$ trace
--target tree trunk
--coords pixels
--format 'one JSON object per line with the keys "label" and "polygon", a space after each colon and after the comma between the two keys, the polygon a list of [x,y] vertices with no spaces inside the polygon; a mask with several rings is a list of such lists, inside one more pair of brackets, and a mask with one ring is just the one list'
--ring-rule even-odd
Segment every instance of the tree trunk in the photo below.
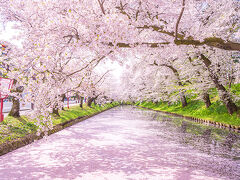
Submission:
{"label": "tree trunk", "polygon": [[52,113],[58,116],[60,116],[59,111],[59,109],[55,106],[52,111]]}
{"label": "tree trunk", "polygon": [[31,103],[31,110],[34,110],[34,103]]}
{"label": "tree trunk", "polygon": [[[12,103],[13,103],[12,107],[8,115],[14,117],[18,118],[19,116],[20,118],[20,102],[18,98],[17,97],[13,97],[12,99]],[[16,87],[17,82],[18,81],[14,79],[13,83],[14,89],[13,88],[12,92],[16,92],[19,95],[21,95],[22,91],[23,93],[24,88],[21,86]]]}
{"label": "tree trunk", "polygon": [[61,95],[63,104],[62,110],[66,110],[64,108],[64,101],[66,96],[64,95],[66,94],[63,94]]}
{"label": "tree trunk", "polygon": [[229,80],[228,85],[229,89],[230,89],[235,78],[233,74],[233,70],[232,68],[231,75],[229,76]]}
{"label": "tree trunk", "polygon": [[207,109],[208,108],[211,106],[211,103],[209,95],[207,92],[204,92],[203,95],[203,100]]}
{"label": "tree trunk", "polygon": [[230,94],[228,92],[225,87],[221,84],[220,85],[218,77],[215,74],[211,73],[210,76],[214,83],[219,93],[220,99],[222,100],[226,107],[228,111],[228,113],[232,115],[233,113],[238,111],[238,108],[231,98]]}
{"label": "tree trunk", "polygon": [[58,103],[55,103],[52,110],[52,113],[58,116],[60,116],[59,112]]}
{"label": "tree trunk", "polygon": [[220,99],[222,100],[226,107],[228,111],[228,113],[232,115],[233,113],[238,111],[238,108],[231,98],[230,94],[228,92],[225,87],[221,84],[218,77],[210,68],[211,62],[207,57],[202,54],[201,53],[201,58],[203,61],[203,62],[208,69],[208,71],[210,75],[210,77],[215,85],[219,93]]}
{"label": "tree trunk", "polygon": [[221,92],[219,92],[221,100],[223,101],[228,111],[228,113],[232,115],[233,113],[238,111],[238,107],[236,105],[232,100],[229,94],[225,88],[224,86],[221,87],[225,89],[223,90],[218,90]]}
{"label": "tree trunk", "polygon": [[13,102],[11,110],[8,115],[16,118],[20,117],[20,102],[18,98],[14,97],[12,99],[12,104]]}
{"label": "tree trunk", "polygon": [[87,106],[90,107],[91,107],[91,105],[95,98],[93,97],[89,97],[87,101]]}
{"label": "tree trunk", "polygon": [[92,102],[96,100],[100,94],[94,97],[89,97],[87,101],[87,106],[90,107],[91,107]]}
{"label": "tree trunk", "polygon": [[179,95],[180,95],[180,99],[182,104],[182,107],[186,107],[187,106],[187,102],[186,97],[183,92],[180,92]]}
{"label": "tree trunk", "polygon": [[83,108],[83,103],[84,97],[80,97],[80,107]]}

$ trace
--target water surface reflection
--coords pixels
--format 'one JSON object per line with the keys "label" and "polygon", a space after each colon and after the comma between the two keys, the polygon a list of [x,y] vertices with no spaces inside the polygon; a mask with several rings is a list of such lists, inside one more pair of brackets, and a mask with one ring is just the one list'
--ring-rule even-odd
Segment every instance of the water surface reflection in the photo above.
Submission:
{"label": "water surface reflection", "polygon": [[163,133],[169,137],[172,141],[177,141],[183,144],[192,146],[201,151],[214,155],[220,156],[229,157],[229,159],[235,160],[240,159],[240,133],[232,132],[228,130],[222,129],[212,126],[197,123],[184,119],[177,117],[170,116],[160,112],[150,111],[144,111],[144,109],[141,113],[145,116],[151,116],[150,120],[158,121],[151,124],[149,128],[158,129],[161,134]]}
{"label": "water surface reflection", "polygon": [[201,125],[188,121],[156,112],[147,110],[143,110],[130,106],[121,106],[102,113],[89,119],[50,136],[48,138],[41,140],[0,157],[0,179],[85,179],[89,180],[96,179],[120,179],[141,180],[145,179],[156,180],[177,179],[181,180],[194,179],[240,179],[239,140],[239,134],[234,133],[212,127]]}

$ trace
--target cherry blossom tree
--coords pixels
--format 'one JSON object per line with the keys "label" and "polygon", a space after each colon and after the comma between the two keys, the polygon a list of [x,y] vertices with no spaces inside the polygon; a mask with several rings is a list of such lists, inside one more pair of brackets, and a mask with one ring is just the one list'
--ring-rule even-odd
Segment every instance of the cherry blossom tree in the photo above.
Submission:
{"label": "cherry blossom tree", "polygon": [[[219,77],[216,78],[210,67],[224,54],[229,54],[240,51],[239,30],[239,12],[240,6],[238,0],[186,0],[163,1],[157,0],[95,0],[91,1],[87,0],[61,0],[57,1],[41,0],[37,1],[33,0],[0,0],[0,12],[4,23],[10,22],[16,22],[15,28],[22,31],[16,38],[23,40],[23,46],[22,50],[12,51],[12,63],[16,65],[16,71],[9,72],[9,77],[16,78],[19,84],[24,85],[24,91],[29,94],[24,100],[35,103],[35,112],[49,118],[49,110],[57,110],[63,106],[62,97],[67,93],[78,93],[82,96],[98,96],[92,92],[97,92],[96,87],[92,81],[94,68],[105,58],[121,63],[125,57],[129,57],[129,51],[146,56],[139,66],[143,67],[152,64],[159,65],[152,70],[148,67],[140,70],[138,74],[129,74],[128,80],[135,83],[124,83],[130,87],[125,90],[125,97],[137,98],[154,97],[176,97],[175,92],[179,92],[184,97],[182,93],[190,87],[190,82],[206,89],[214,85],[223,91],[222,99],[226,105],[230,104],[229,114],[237,110],[230,95],[220,88]],[[199,54],[197,59],[202,65],[194,68],[201,68],[206,70],[199,70],[199,73],[206,73],[206,81],[200,82],[198,77],[198,81],[193,81],[184,71],[194,67],[190,63],[183,63],[190,58],[195,59],[196,54]],[[206,49],[216,52],[214,56],[210,61]],[[226,67],[221,63],[222,68]],[[141,89],[140,93],[135,93]]]}

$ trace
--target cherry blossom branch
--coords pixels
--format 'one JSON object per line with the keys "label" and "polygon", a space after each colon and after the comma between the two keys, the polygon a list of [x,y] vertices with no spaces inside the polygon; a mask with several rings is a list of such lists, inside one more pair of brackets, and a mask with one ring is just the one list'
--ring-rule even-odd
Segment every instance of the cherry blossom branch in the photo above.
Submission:
{"label": "cherry blossom branch", "polygon": [[[138,26],[137,29],[152,29],[152,30],[160,33],[165,34],[172,37],[176,37],[175,36],[174,32],[171,32],[163,30],[163,27],[159,27],[155,25],[149,25],[151,26],[147,25],[143,25],[145,26]],[[182,39],[185,37],[182,35],[178,34],[178,38],[179,36],[181,40]]]}
{"label": "cherry blossom branch", "polygon": [[105,0],[98,0],[98,2],[100,6],[101,10],[104,15],[107,14],[105,12],[104,5],[103,7]]}
{"label": "cherry blossom branch", "polygon": [[[154,48],[161,47],[159,46],[170,44],[170,42],[165,42],[153,43],[147,42],[137,43],[139,42],[131,44],[129,43],[120,43],[120,42],[116,44],[117,47],[124,48],[129,48],[136,47],[140,45],[147,45],[149,47]],[[114,46],[114,44],[110,42],[110,43],[107,44],[110,46]]]}
{"label": "cherry blossom branch", "polygon": [[101,77],[94,85],[95,86],[103,79],[105,75],[109,73],[111,70],[108,70],[108,71],[104,73]]}
{"label": "cherry blossom branch", "polygon": [[[131,19],[131,16],[125,11],[124,10],[124,6],[127,4],[123,5],[121,0],[120,2],[120,6],[116,7],[116,9],[120,10],[120,12],[128,17],[128,19],[132,20]],[[137,16],[136,17],[137,19]]]}
{"label": "cherry blossom branch", "polygon": [[220,38],[212,37],[208,37],[210,38],[205,38],[204,41],[200,42],[199,40],[189,40],[191,39],[176,40],[175,43],[177,45],[190,45],[199,46],[206,45],[208,46],[217,48],[225,50],[234,51],[240,51],[240,43],[230,42],[232,41],[227,41],[227,42]]}
{"label": "cherry blossom branch", "polygon": [[73,92],[77,92],[76,88],[77,90],[80,86],[81,87],[82,84],[84,79],[85,79],[85,76],[83,76],[79,84],[75,87],[70,90],[67,90],[66,93]]}
{"label": "cherry blossom branch", "polygon": [[73,28],[75,31],[74,35],[69,35],[63,36],[64,40],[65,38],[69,38],[69,40],[67,42],[68,45],[74,37],[75,38],[78,40],[80,39],[79,34],[76,28]]}
{"label": "cherry blossom branch", "polygon": [[[67,75],[69,77],[79,72],[80,72],[85,69],[89,67],[93,62],[97,61],[97,59],[94,59],[87,64],[87,65],[82,68],[71,73]],[[104,58],[103,57],[101,58],[100,59],[100,60]],[[99,60],[98,59],[98,61],[99,61]]]}
{"label": "cherry blossom branch", "polygon": [[180,79],[180,76],[177,70],[177,68],[176,70],[173,66],[165,64],[157,64],[155,60],[153,64],[150,65],[161,66],[163,66],[168,68],[172,70],[172,71],[175,75],[178,81],[178,85],[181,86],[183,86],[183,84]]}
{"label": "cherry blossom branch", "polygon": [[85,69],[89,67],[93,62],[97,61],[95,66],[94,67],[103,59],[108,55],[112,53],[114,51],[110,51],[107,55],[103,56],[98,59],[94,59],[87,64],[87,65],[82,68],[67,75],[68,77],[73,75],[79,72],[80,72]]}
{"label": "cherry blossom branch", "polygon": [[179,16],[176,23],[175,32],[175,42],[177,40],[178,36],[178,27],[181,19],[184,12],[185,6],[185,0],[183,0],[182,3],[182,8]]}
{"label": "cherry blossom branch", "polygon": [[[180,39],[178,39],[173,42],[177,45],[186,45],[201,46],[205,45],[225,50],[236,51],[240,51],[240,43],[236,43],[231,41],[224,41],[223,39],[215,37],[211,37],[205,38],[202,42],[199,40],[195,40],[191,37],[185,37],[185,36],[178,33],[177,36]],[[163,27],[153,26],[143,25],[145,26],[137,27],[139,29],[151,29],[154,31],[170,36],[175,38],[175,33],[173,32],[163,30]],[[167,43],[170,44],[170,42]],[[134,43],[137,44],[139,43]]]}

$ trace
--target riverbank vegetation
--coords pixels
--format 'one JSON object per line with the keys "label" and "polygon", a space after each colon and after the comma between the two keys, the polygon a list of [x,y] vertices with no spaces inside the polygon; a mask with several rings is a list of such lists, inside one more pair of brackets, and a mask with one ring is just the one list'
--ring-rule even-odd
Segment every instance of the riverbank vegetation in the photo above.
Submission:
{"label": "riverbank vegetation", "polygon": [[[26,116],[21,116],[20,118],[16,118],[9,116],[7,116],[4,120],[4,121],[0,123],[0,144],[14,140],[25,136],[28,134],[37,132],[37,131],[39,127],[35,125],[35,121],[37,121]],[[94,114],[113,107],[119,104],[117,103],[109,103],[101,106],[97,105],[92,105],[92,107],[91,108],[85,105],[84,105],[82,109],[79,105],[74,106],[70,106],[70,108],[69,109],[65,108],[65,110],[61,110],[59,114],[60,114],[60,116],[52,115],[52,118],[53,126],[81,117],[92,115]]]}
{"label": "riverbank vegetation", "polygon": [[[155,103],[150,101],[141,102],[137,102],[135,105],[152,109],[166,112],[170,112],[186,116],[209,120],[210,121],[220,122],[226,124],[237,126],[240,126],[240,113],[236,112],[231,115],[228,112],[226,107],[218,100],[212,102],[210,107],[208,108],[207,109],[203,101],[197,100],[189,100],[187,106],[183,107],[181,103],[177,102],[170,104],[167,102],[159,102]],[[219,99],[216,96],[215,99]]]}

